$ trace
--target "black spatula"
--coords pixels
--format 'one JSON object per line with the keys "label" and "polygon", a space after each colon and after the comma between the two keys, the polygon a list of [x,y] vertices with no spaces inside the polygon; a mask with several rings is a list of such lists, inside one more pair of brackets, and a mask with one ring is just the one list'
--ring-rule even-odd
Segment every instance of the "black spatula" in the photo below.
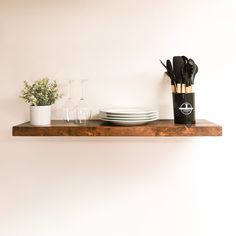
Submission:
{"label": "black spatula", "polygon": [[177,85],[176,87],[176,91],[177,93],[181,93],[181,88],[182,80],[183,76],[182,78],[182,73],[184,69],[185,65],[184,58],[183,60],[182,56],[174,56],[173,59],[173,68],[176,80]]}

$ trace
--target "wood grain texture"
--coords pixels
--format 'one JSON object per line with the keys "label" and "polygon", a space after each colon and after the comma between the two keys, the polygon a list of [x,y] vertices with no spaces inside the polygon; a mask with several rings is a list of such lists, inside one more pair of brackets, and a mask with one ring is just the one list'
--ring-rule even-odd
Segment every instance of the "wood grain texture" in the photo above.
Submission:
{"label": "wood grain texture", "polygon": [[81,125],[73,123],[68,123],[64,121],[58,120],[53,120],[50,126],[32,126],[29,122],[14,126],[12,131],[14,136],[222,136],[222,127],[206,120],[197,120],[195,125],[194,123],[190,128],[185,125],[179,124],[174,124],[174,120],[158,120],[144,125],[134,126],[119,126],[113,125],[109,123],[98,120],[91,120],[87,125]]}

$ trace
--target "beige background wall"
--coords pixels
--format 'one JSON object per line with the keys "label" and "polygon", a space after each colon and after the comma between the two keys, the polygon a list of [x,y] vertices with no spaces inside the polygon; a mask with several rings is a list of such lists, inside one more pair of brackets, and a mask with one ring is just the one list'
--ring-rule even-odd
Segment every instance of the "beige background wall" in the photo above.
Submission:
{"label": "beige background wall", "polygon": [[[60,236],[64,235],[97,236],[159,235],[168,236],[208,236],[235,235],[236,190],[235,153],[234,143],[235,137],[234,119],[235,61],[236,11],[233,1],[144,0],[134,1],[130,0],[26,1],[11,0],[7,1],[0,0],[0,146],[0,236]],[[45,76],[56,79],[62,84],[71,79],[78,80],[85,75],[88,79],[86,98],[93,107],[94,116],[101,107],[124,105],[150,106],[158,108],[162,118],[172,118],[171,94],[168,81],[163,78],[164,70],[160,64],[159,59],[165,60],[173,56],[182,54],[194,58],[200,69],[196,79],[196,91],[197,117],[211,120],[222,125],[224,129],[224,136],[220,138],[205,137],[191,138],[36,138],[11,137],[11,126],[28,120],[28,105],[18,98],[24,80],[33,80]],[[54,107],[54,118],[61,118],[62,99]]]}

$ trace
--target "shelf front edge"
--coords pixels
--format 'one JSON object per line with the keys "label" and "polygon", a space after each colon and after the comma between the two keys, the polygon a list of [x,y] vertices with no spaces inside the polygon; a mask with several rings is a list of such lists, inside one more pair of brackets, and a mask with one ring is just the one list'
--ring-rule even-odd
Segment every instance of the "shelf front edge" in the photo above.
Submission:
{"label": "shelf front edge", "polygon": [[186,125],[178,125],[173,123],[173,120],[161,120],[144,125],[140,126],[113,126],[100,121],[94,120],[95,121],[90,121],[89,125],[85,126],[79,126],[81,125],[63,123],[63,121],[52,121],[52,125],[40,127],[41,126],[31,126],[29,122],[14,126],[12,130],[13,136],[136,136],[140,137],[151,136],[155,137],[160,136],[164,137],[183,136],[222,136],[222,127],[218,125],[208,121],[204,120],[198,120],[195,124],[188,128]]}

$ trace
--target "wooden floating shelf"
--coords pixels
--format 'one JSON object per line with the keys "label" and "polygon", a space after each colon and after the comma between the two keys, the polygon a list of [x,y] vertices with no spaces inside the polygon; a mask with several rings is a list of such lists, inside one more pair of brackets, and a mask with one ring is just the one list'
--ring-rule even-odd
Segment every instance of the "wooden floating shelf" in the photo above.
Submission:
{"label": "wooden floating shelf", "polygon": [[113,125],[109,123],[98,120],[91,120],[85,125],[76,124],[72,122],[70,123],[60,120],[53,120],[49,126],[33,126],[28,122],[19,125],[13,126],[13,136],[222,136],[222,127],[209,121],[200,119],[195,122],[197,123],[190,126],[192,127],[188,127],[185,125],[179,124],[175,124],[173,120],[164,119],[166,120],[160,120],[154,121],[144,125],[134,126],[119,126]]}

